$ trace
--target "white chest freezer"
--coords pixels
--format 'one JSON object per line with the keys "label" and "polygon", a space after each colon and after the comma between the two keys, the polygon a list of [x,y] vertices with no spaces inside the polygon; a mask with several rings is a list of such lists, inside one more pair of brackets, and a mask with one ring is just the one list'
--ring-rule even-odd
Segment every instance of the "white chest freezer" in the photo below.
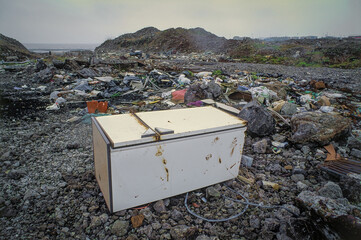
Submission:
{"label": "white chest freezer", "polygon": [[95,175],[110,212],[114,212],[173,196],[235,178],[238,174],[244,141],[244,133],[246,129],[246,122],[234,116],[213,107],[201,107],[138,113],[97,117],[92,119],[94,159],[95,165]]}

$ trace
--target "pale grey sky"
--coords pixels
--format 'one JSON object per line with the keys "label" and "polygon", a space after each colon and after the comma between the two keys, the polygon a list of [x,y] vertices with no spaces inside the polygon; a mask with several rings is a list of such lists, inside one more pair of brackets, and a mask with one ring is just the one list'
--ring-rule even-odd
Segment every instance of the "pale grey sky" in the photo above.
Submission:
{"label": "pale grey sky", "polygon": [[332,35],[336,36],[361,35],[361,0],[175,0],[38,0],[0,0],[0,33],[15,38],[23,43],[100,43],[109,38],[113,38],[125,33],[134,32],[144,27],[153,26],[161,30],[173,27],[183,27],[188,28],[201,27],[219,36],[230,38],[234,36],[264,37],[277,36],[296,36],[315,35],[319,36]]}

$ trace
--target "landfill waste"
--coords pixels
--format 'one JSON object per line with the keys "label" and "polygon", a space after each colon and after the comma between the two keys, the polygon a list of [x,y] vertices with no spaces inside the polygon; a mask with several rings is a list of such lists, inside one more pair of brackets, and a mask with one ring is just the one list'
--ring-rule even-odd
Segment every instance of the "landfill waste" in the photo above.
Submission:
{"label": "landfill waste", "polygon": [[216,99],[221,95],[222,91],[221,87],[216,83],[213,81],[209,81],[211,82],[203,82],[202,84],[198,83],[190,85],[190,86],[184,96],[184,102],[187,104],[191,102],[194,102],[199,101],[203,99]]}
{"label": "landfill waste", "polygon": [[53,104],[47,107],[46,106],[46,110],[51,111],[55,110],[59,110],[60,109],[59,102],[58,104],[57,102]]}
{"label": "landfill waste", "polygon": [[184,103],[184,98],[185,94],[187,91],[187,89],[182,89],[184,90],[180,90],[172,92],[171,91],[172,101],[172,102],[177,103]]}
{"label": "landfill waste", "polygon": [[[359,233],[361,190],[361,118],[360,71],[347,69],[309,68],[275,65],[252,64],[233,62],[222,53],[203,52],[183,53],[176,50],[168,52],[150,52],[141,48],[141,53],[129,49],[122,51],[81,53],[62,57],[41,55],[42,60],[33,59],[22,62],[0,62],[0,185],[5,187],[0,189],[0,235],[5,239],[24,236],[39,239],[57,238],[106,239],[116,238],[133,239],[300,239],[357,239]],[[247,121],[247,132],[238,174],[233,180],[145,205],[111,214],[108,210],[95,176],[92,148],[91,117],[182,108],[196,108],[211,105]],[[227,160],[213,155],[209,163],[227,167]],[[130,181],[142,182],[142,176],[135,176]],[[156,30],[148,29],[150,36],[156,35]]]}

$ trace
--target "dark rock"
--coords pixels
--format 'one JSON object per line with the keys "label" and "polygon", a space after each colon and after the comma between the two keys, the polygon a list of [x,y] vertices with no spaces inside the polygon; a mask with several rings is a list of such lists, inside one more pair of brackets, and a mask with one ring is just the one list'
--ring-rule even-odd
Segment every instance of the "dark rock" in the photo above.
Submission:
{"label": "dark rock", "polygon": [[209,186],[206,190],[207,197],[212,197],[217,198],[221,197],[221,193],[216,189],[212,186],[210,188]]}
{"label": "dark rock", "polygon": [[266,139],[262,139],[262,140],[257,142],[252,145],[253,147],[253,151],[257,153],[266,153],[268,144],[268,141]]}
{"label": "dark rock", "polygon": [[179,211],[177,209],[173,209],[175,210],[172,210],[171,214],[171,218],[177,221],[182,220],[183,218],[183,214]]}
{"label": "dark rock", "polygon": [[201,235],[197,237],[196,240],[210,240],[213,239],[205,235]]}
{"label": "dark rock", "polygon": [[314,142],[318,143],[322,145],[328,144],[331,140],[348,132],[349,130],[351,121],[339,115],[335,115],[327,113],[313,112],[307,112],[294,115],[291,120],[291,124],[292,132],[291,141],[298,143]]}
{"label": "dark rock", "polygon": [[302,151],[304,155],[308,155],[311,151],[310,147],[306,145],[304,146],[302,146],[301,151]]}
{"label": "dark rock", "polygon": [[149,239],[153,239],[152,235],[153,231],[153,229],[151,225],[146,225],[148,226],[145,226],[139,229],[139,233],[141,234],[145,234]]}
{"label": "dark rock", "polygon": [[72,143],[68,143],[66,147],[68,149],[78,149],[80,146],[79,142],[70,142]]}
{"label": "dark rock", "polygon": [[32,189],[28,189],[25,193],[23,199],[26,200],[39,197],[40,195],[39,193]]}
{"label": "dark rock", "polygon": [[305,179],[303,174],[295,174],[291,176],[291,179],[296,182],[301,181],[303,181]]}
{"label": "dark rock", "polygon": [[129,223],[128,221],[116,220],[110,228],[111,233],[116,235],[120,237],[126,235],[126,234],[128,231]]}
{"label": "dark rock", "polygon": [[303,190],[307,189],[308,186],[300,181],[298,182],[297,183],[297,188],[302,191]]}
{"label": "dark rock", "polygon": [[269,135],[274,131],[275,127],[275,121],[271,114],[268,112],[260,105],[255,101],[252,101],[244,106],[240,112],[238,116],[239,117],[247,121],[248,121],[247,130],[251,135],[265,136]]}
{"label": "dark rock", "polygon": [[267,231],[277,231],[280,225],[279,220],[275,218],[266,218],[263,222],[263,229]]}
{"label": "dark rock", "polygon": [[38,72],[47,68],[47,66],[42,59],[39,59],[36,64],[35,67],[35,71]]}
{"label": "dark rock", "polygon": [[16,216],[17,215],[17,211],[14,209],[6,207],[5,206],[2,210],[0,207],[0,217],[12,218]]}
{"label": "dark rock", "polygon": [[166,208],[163,200],[160,200],[156,202],[153,206],[154,210],[159,213],[161,213],[166,212]]}
{"label": "dark rock", "polygon": [[341,188],[340,187],[340,186],[332,182],[328,182],[327,184],[320,189],[318,190],[318,194],[321,196],[329,198],[334,199],[342,198],[343,197]]}
{"label": "dark rock", "polygon": [[347,144],[349,148],[361,150],[361,145],[360,141],[357,140],[360,140],[361,140],[360,136],[358,139],[356,137],[352,136],[350,136],[347,140]]}
{"label": "dark rock", "polygon": [[210,81],[210,82],[206,84],[206,88],[205,88],[209,94],[211,94],[213,99],[215,99],[219,97],[222,93],[222,89],[219,84],[215,83],[214,81]]}
{"label": "dark rock", "polygon": [[296,199],[296,203],[302,207],[303,209],[307,210],[308,214],[313,216],[313,223],[317,225],[318,230],[326,237],[325,235],[334,235],[339,237],[331,239],[358,239],[361,233],[361,225],[356,217],[350,215],[351,211],[351,208],[347,201],[341,201],[317,195],[315,192],[303,191],[298,195]]}
{"label": "dark rock", "polygon": [[74,60],[70,59],[66,59],[64,63],[64,69],[71,71],[76,71],[80,69],[81,68],[79,64]]}
{"label": "dark rock", "polygon": [[8,152],[3,153],[0,159],[2,160],[6,160],[10,157],[11,153],[11,151],[6,151]]}
{"label": "dark rock", "polygon": [[346,176],[340,179],[339,186],[341,187],[342,191],[342,195],[346,198],[351,202],[358,204],[361,202],[361,184],[359,180],[357,179]]}
{"label": "dark rock", "polygon": [[92,69],[88,68],[84,68],[80,70],[79,69],[78,73],[81,77],[86,78],[90,78],[88,77],[93,78],[98,76],[98,74]]}
{"label": "dark rock", "polygon": [[213,81],[210,82],[206,84],[198,84],[200,83],[190,85],[190,86],[185,94],[184,99],[186,104],[192,102],[198,101],[204,99],[215,99],[219,97],[222,93],[222,89],[218,84]]}
{"label": "dark rock", "polygon": [[283,143],[284,142],[287,140],[287,137],[283,135],[276,133],[278,134],[274,134],[272,137],[272,138],[274,141]]}
{"label": "dark rock", "polygon": [[256,215],[255,217],[254,215],[250,217],[249,223],[252,228],[259,229],[260,227],[260,220]]}
{"label": "dark rock", "polygon": [[8,177],[12,179],[17,180],[25,176],[26,174],[27,173],[23,170],[12,170],[8,173]]}
{"label": "dark rock", "polygon": [[173,239],[188,239],[192,237],[196,232],[196,229],[194,228],[189,227],[185,225],[178,225],[176,226],[171,228],[170,233]]}
{"label": "dark rock", "polygon": [[34,80],[41,83],[48,83],[53,78],[54,72],[55,69],[49,67],[45,69],[40,71],[34,75]]}
{"label": "dark rock", "polygon": [[[353,156],[357,158],[360,158],[361,160],[361,150],[356,149],[352,149],[350,154],[352,155],[350,156]],[[361,143],[360,144],[361,146]]]}
{"label": "dark rock", "polygon": [[63,61],[57,60],[53,60],[52,62],[54,67],[59,69],[63,69],[65,65],[65,62]]}

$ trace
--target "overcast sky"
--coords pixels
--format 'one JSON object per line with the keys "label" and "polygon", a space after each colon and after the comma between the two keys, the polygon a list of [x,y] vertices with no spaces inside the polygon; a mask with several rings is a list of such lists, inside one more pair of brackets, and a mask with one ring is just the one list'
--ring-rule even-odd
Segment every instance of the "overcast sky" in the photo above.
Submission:
{"label": "overcast sky", "polygon": [[343,36],[361,34],[361,0],[175,0],[38,0],[0,0],[0,33],[15,38],[23,43],[100,43],[109,38],[113,38],[125,33],[134,32],[144,27],[153,26],[161,30],[174,27],[183,27],[188,28],[201,27],[219,36],[230,38],[234,36],[264,37],[277,36],[302,36],[309,35],[326,36],[324,35]]}

